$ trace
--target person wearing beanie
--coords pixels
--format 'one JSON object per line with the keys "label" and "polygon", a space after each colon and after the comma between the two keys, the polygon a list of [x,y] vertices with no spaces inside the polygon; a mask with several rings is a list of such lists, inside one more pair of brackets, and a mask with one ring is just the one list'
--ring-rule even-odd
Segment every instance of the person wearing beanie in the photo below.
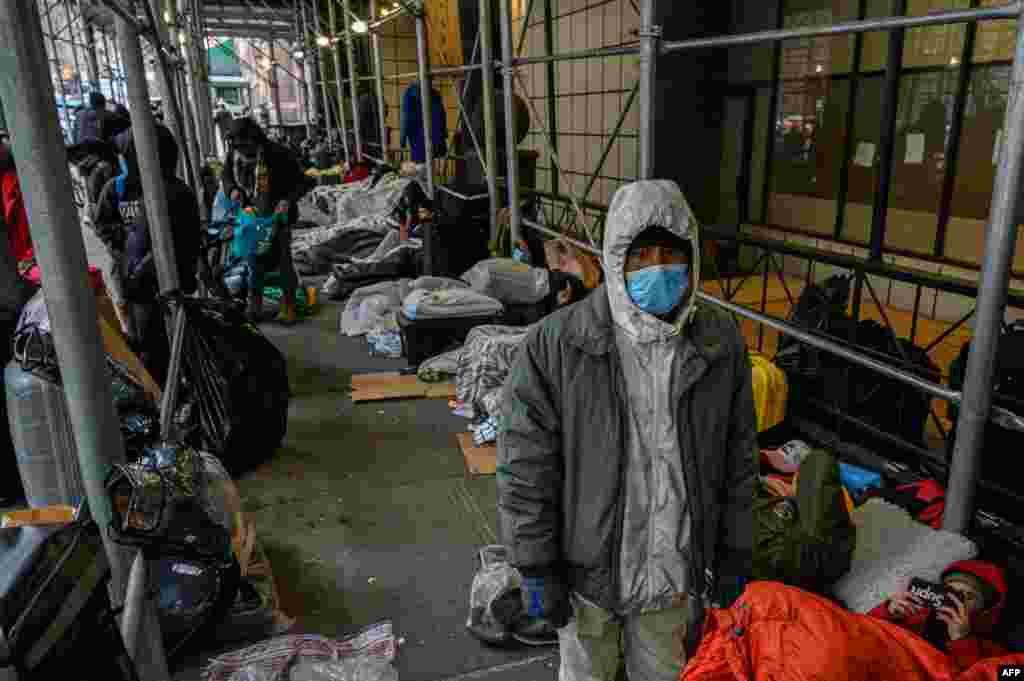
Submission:
{"label": "person wearing beanie", "polygon": [[1004,571],[994,563],[978,560],[967,560],[953,563],[942,572],[941,581],[948,593],[948,604],[937,609],[928,607],[926,603],[908,591],[896,594],[869,612],[870,616],[896,623],[920,635],[931,644],[951,657],[960,670],[965,670],[981,660],[1006,654],[1006,650],[989,638],[999,622],[1008,594],[1008,587]]}

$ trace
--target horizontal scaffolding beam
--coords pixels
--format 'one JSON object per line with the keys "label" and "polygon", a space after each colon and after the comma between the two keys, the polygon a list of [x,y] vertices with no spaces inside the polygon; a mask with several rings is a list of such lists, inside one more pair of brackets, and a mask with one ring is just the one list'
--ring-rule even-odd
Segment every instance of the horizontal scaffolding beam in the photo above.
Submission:
{"label": "horizontal scaffolding beam", "polygon": [[783,41],[793,39],[852,34],[886,30],[901,29],[976,21],[1018,18],[1022,3],[1015,2],[1002,6],[938,12],[921,16],[891,17],[874,18],[813,27],[772,30],[745,34],[664,42],[661,53],[669,53],[693,49],[725,47]]}
{"label": "horizontal scaffolding beam", "polygon": [[[911,386],[931,396],[959,405],[962,401],[962,393],[924,379],[912,373],[897,368],[805,330],[785,321],[698,291],[695,295],[697,300],[717,306],[742,317],[769,327],[802,342],[840,357],[855,364],[872,370]],[[1005,427],[1024,432],[1024,418],[993,404],[991,411],[991,420]],[[600,258],[602,254],[598,249],[568,237],[524,218],[522,224],[557,238],[562,238],[575,246]]]}

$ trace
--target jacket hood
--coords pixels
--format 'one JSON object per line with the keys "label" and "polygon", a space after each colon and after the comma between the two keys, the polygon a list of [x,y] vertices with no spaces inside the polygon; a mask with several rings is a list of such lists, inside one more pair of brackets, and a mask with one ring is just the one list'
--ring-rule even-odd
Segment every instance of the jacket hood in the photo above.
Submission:
{"label": "jacket hood", "polygon": [[[633,182],[617,191],[610,207],[606,223],[603,257],[605,267],[607,292],[613,319],[616,325],[624,330],[637,342],[650,342],[664,339],[678,334],[692,316],[695,304],[694,291],[699,287],[700,258],[698,226],[695,216],[677,184],[666,180]],[[651,226],[660,226],[684,239],[688,239],[692,245],[693,257],[690,266],[690,286],[684,306],[675,322],[670,324],[642,311],[632,300],[627,292],[624,272],[627,253],[632,243],[641,232]]]}
{"label": "jacket hood", "polygon": [[[165,126],[157,124],[156,129],[158,141],[158,151],[160,165],[165,176],[172,176],[176,174],[178,161],[179,151],[177,143],[171,131]],[[127,185],[134,188],[139,182],[139,169],[135,143],[132,129],[128,128],[114,137],[114,145],[119,153],[126,159],[128,170]]]}
{"label": "jacket hood", "polygon": [[970,575],[980,580],[990,587],[997,595],[996,603],[981,611],[974,614],[972,621],[973,629],[979,633],[990,633],[998,624],[1005,605],[1008,592],[1008,586],[1004,572],[1000,567],[990,562],[981,560],[966,560],[954,563],[945,569],[942,574],[942,580],[955,573],[961,573]]}

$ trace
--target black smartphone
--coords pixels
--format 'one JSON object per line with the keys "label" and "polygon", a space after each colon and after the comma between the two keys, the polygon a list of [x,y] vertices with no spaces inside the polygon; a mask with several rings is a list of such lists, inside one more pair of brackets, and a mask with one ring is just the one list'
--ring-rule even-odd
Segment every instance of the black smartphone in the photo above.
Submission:
{"label": "black smartphone", "polygon": [[931,609],[937,609],[952,604],[948,597],[948,590],[944,584],[932,582],[918,578],[913,578],[910,584],[909,593],[913,596],[923,605]]}

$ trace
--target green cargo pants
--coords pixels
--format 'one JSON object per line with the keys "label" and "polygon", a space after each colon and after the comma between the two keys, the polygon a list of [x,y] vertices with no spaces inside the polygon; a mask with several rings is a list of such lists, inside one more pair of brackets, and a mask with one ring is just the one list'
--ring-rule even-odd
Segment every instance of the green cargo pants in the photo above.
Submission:
{"label": "green cargo pants", "polygon": [[560,661],[559,681],[617,681],[626,677],[631,681],[677,681],[686,659],[680,634],[686,625],[688,608],[684,606],[623,617],[617,616],[575,595],[573,599],[574,617],[566,627],[559,631]]}

